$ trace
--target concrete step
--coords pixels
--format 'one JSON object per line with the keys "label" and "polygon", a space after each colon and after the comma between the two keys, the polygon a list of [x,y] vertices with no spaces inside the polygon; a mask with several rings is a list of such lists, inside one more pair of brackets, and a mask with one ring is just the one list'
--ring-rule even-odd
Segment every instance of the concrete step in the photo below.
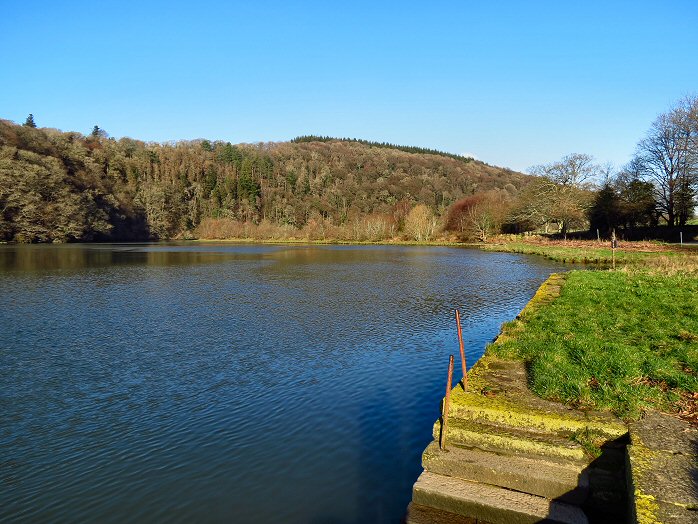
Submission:
{"label": "concrete step", "polygon": [[485,521],[470,517],[463,516],[426,506],[422,506],[411,502],[408,507],[405,524],[492,524]]}
{"label": "concrete step", "polygon": [[561,404],[550,402],[537,398],[509,398],[503,395],[491,397],[472,391],[464,392],[459,385],[452,390],[450,416],[482,423],[492,423],[502,426],[552,432],[573,432],[587,430],[607,439],[617,438],[627,433],[627,427],[610,413],[596,412],[584,412],[569,408]]}
{"label": "concrete step", "polygon": [[420,506],[426,506],[439,510],[469,517],[494,524],[531,524],[536,523],[579,524],[589,524],[583,511],[577,507],[562,502],[552,501],[544,498],[496,487],[458,479],[425,471],[419,477],[413,488],[413,503]]}
{"label": "concrete step", "polygon": [[496,486],[579,505],[585,501],[589,492],[589,481],[588,474],[580,464],[563,464],[518,456],[502,455],[475,449],[465,449],[452,445],[446,450],[440,450],[437,442],[432,442],[423,453],[422,462],[424,469],[430,472]]}
{"label": "concrete step", "polygon": [[469,385],[466,391],[459,384],[452,390],[450,412],[452,417],[469,419],[475,422],[488,423],[517,428],[527,428],[555,432],[569,432],[588,431],[611,440],[626,434],[628,429],[624,423],[609,413],[577,410],[559,403],[542,399],[531,392],[528,387],[528,373],[524,362],[502,360],[486,353],[469,373]]}
{"label": "concrete step", "polygon": [[[449,418],[446,438],[447,446],[455,444],[467,448],[475,448],[485,451],[512,455],[514,454],[529,457],[543,457],[556,462],[573,462],[581,464],[588,464],[591,459],[586,455],[582,446],[572,440],[568,435],[537,431],[531,431],[487,424],[482,424],[457,418]],[[434,426],[433,431],[434,439],[438,442],[441,430],[441,424],[438,420]]]}

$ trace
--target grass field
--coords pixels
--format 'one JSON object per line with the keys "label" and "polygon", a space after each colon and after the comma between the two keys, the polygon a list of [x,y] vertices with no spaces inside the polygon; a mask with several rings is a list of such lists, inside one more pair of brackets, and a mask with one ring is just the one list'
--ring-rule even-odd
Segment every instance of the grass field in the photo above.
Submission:
{"label": "grass field", "polygon": [[[539,396],[584,408],[608,409],[627,419],[637,418],[645,407],[653,407],[664,411],[677,412],[696,423],[696,401],[698,384],[698,255],[659,249],[653,252],[626,250],[616,270],[573,271],[567,274],[559,298],[533,309],[522,318],[505,325],[501,338],[487,349],[498,356],[525,360],[528,366],[530,387]],[[517,244],[503,250],[541,254],[552,258],[580,262],[598,252],[600,259],[604,253],[586,247],[544,246]]]}
{"label": "grass field", "polygon": [[480,246],[484,250],[539,255],[560,262],[566,263],[587,264],[594,268],[610,268],[615,257],[616,268],[637,269],[645,271],[655,271],[666,274],[672,274],[678,272],[692,274],[698,276],[698,250],[690,247],[680,248],[676,246],[651,242],[621,242],[614,254],[608,243],[600,244],[594,241],[557,241],[537,240],[532,242],[518,239],[512,241],[502,241]]}

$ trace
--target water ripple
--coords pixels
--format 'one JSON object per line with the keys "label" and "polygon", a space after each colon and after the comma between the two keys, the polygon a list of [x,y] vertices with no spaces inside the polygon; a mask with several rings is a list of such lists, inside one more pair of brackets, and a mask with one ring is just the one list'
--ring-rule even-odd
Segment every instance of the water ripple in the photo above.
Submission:
{"label": "water ripple", "polygon": [[242,246],[226,245],[57,246],[0,246],[0,521],[118,522],[139,520],[183,522],[400,522],[420,467],[419,455],[428,441],[441,398],[448,354],[458,352],[452,309],[461,308],[468,363],[473,364],[504,322],[515,315],[556,265],[522,256],[451,248],[383,247]]}

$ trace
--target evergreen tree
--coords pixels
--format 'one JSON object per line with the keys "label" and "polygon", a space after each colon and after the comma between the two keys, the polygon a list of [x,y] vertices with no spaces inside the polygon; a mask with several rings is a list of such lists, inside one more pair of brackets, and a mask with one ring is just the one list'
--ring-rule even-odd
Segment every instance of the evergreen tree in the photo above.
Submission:
{"label": "evergreen tree", "polygon": [[30,113],[26,119],[24,126],[28,127],[35,128],[37,127],[34,120],[33,114]]}
{"label": "evergreen tree", "polygon": [[621,215],[619,198],[617,193],[610,183],[606,183],[599,191],[596,195],[593,203],[588,212],[590,231],[598,230],[604,234],[609,232],[620,224]]}
{"label": "evergreen tree", "polygon": [[94,138],[106,137],[107,135],[106,131],[105,131],[99,127],[100,126],[95,125],[90,135]]}

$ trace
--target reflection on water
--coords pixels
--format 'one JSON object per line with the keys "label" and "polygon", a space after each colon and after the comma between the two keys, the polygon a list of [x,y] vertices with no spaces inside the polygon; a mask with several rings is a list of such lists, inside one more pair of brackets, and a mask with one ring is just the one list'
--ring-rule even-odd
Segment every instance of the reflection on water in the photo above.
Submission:
{"label": "reflection on water", "polygon": [[224,246],[191,246],[172,244],[159,245],[145,244],[102,245],[76,245],[24,245],[0,246],[0,271],[30,271],[77,270],[88,268],[129,265],[142,265],[165,266],[218,263],[224,259],[257,260],[266,250],[260,246],[238,246],[234,252]]}
{"label": "reflection on water", "polygon": [[409,501],[411,486],[420,472],[420,453],[430,439],[431,424],[437,418],[448,354],[458,352],[452,308],[461,308],[469,362],[473,363],[504,322],[514,316],[556,266],[551,262],[519,256],[450,248],[355,246],[291,246],[211,244],[0,246],[0,521],[127,521],[138,520],[317,523],[399,522]]}

